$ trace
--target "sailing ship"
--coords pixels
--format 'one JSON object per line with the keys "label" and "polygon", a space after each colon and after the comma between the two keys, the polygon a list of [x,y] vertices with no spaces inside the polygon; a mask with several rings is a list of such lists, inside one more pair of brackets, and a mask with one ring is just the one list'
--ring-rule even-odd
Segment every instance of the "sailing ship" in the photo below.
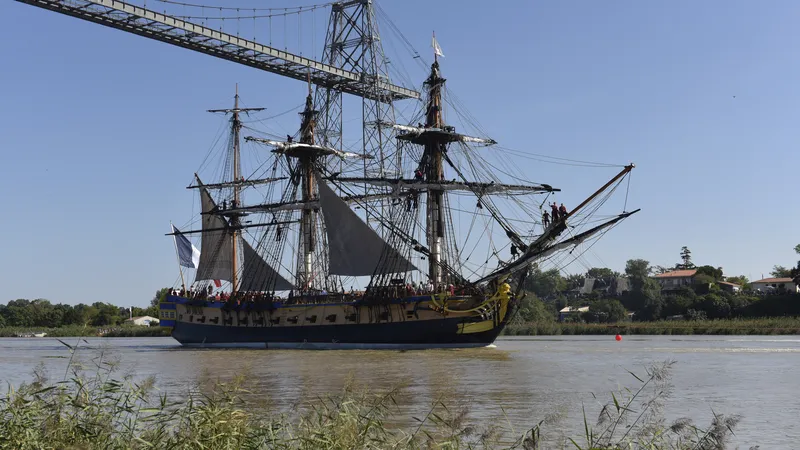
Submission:
{"label": "sailing ship", "polygon": [[[187,346],[243,346],[265,348],[384,348],[389,349],[475,347],[490,345],[514,316],[524,295],[525,279],[533,265],[597,237],[638,210],[590,220],[594,210],[634,167],[630,164],[573,210],[543,221],[540,202],[530,199],[560,191],[547,184],[509,184],[500,181],[490,166],[480,164],[480,155],[471,148],[496,145],[495,140],[462,134],[444,121],[444,80],[436,58],[424,83],[424,97],[416,125],[393,124],[398,147],[394,155],[366,155],[330,147],[320,136],[310,83],[297,138],[274,139],[246,136],[244,140],[272,148],[269,169],[247,179],[242,175],[240,147],[241,116],[261,109],[239,107],[238,87],[233,109],[211,110],[230,114],[230,144],[225,153],[223,179],[206,185],[197,174],[190,188],[199,191],[201,209],[199,230],[171,230],[181,266],[196,268],[193,284],[177,287],[160,304],[160,325],[170,327],[173,338]],[[510,250],[510,259],[494,251],[476,271],[468,268],[469,253],[459,242],[459,230],[453,223],[452,195],[472,195],[472,225],[478,217],[499,228],[503,242],[495,245]],[[506,196],[516,205],[516,212],[536,223],[537,232],[528,237],[494,198]],[[383,157],[399,160],[397,172],[369,172],[371,158]],[[244,204],[244,193],[257,188],[263,201]],[[362,176],[344,176],[342,167],[363,167]],[[354,290],[351,283],[357,279],[367,280],[364,289]],[[189,235],[200,235],[200,251],[189,242]],[[477,233],[478,241],[493,239]]]}

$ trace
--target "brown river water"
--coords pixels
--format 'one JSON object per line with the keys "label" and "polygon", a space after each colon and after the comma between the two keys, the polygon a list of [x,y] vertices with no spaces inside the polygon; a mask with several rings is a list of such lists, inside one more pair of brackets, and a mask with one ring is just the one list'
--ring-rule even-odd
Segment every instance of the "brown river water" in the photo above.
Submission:
{"label": "brown river water", "polygon": [[[252,382],[252,392],[276,407],[291,408],[298,399],[336,393],[352,378],[379,392],[404,383],[406,395],[400,405],[406,417],[425,415],[432,401],[443,396],[469,405],[469,422],[483,424],[500,419],[519,434],[546,416],[557,413],[565,417],[544,433],[580,437],[583,428],[581,408],[585,404],[588,418],[595,420],[602,404],[611,400],[610,392],[640,385],[626,370],[642,375],[647,365],[673,359],[671,397],[666,403],[665,414],[668,421],[687,416],[700,425],[708,425],[714,413],[742,415],[730,448],[800,449],[800,337],[764,336],[627,336],[619,343],[611,336],[500,338],[492,348],[453,350],[381,351],[351,350],[342,351],[186,349],[170,338],[89,338],[78,352],[78,359],[87,363],[100,352],[120,362],[120,371],[140,377],[155,375],[158,389],[179,396],[207,377],[227,379],[244,372]],[[0,383],[14,385],[30,380],[35,366],[42,364],[51,379],[62,379],[70,352],[54,338],[0,338]],[[64,338],[73,345],[77,338]]]}

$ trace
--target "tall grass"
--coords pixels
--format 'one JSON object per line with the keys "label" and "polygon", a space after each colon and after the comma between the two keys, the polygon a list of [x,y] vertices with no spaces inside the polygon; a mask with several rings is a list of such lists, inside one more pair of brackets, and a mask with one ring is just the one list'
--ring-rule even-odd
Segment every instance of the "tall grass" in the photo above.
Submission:
{"label": "tall grass", "polygon": [[[61,381],[52,382],[38,369],[32,382],[10,390],[0,401],[0,449],[358,449],[507,448],[533,450],[549,448],[598,449],[723,449],[739,418],[716,416],[709,427],[699,428],[686,418],[667,425],[660,410],[670,393],[669,375],[673,362],[656,365],[641,376],[630,372],[639,387],[611,394],[611,400],[601,407],[596,421],[590,421],[588,412],[584,409],[582,429],[576,431],[576,436],[554,439],[544,435],[557,419],[549,418],[533,424],[527,432],[516,434],[505,421],[481,424],[469,424],[467,409],[452,406],[448,400],[441,398],[432,402],[424,415],[414,418],[411,426],[396,426],[391,424],[406,423],[399,416],[398,399],[405,395],[401,387],[377,393],[351,382],[335,395],[306,399],[306,407],[287,414],[264,409],[254,402],[243,377],[211,384],[199,392],[172,398],[156,390],[153,378],[137,381],[129,377],[115,378],[116,364],[101,351],[87,377],[70,358],[69,368]],[[79,347],[61,342],[75,355]]]}
{"label": "tall grass", "polygon": [[711,320],[695,321],[683,321],[628,322],[608,323],[581,323],[537,322],[510,324],[504,331],[504,335],[603,335],[626,334],[659,335],[789,335],[800,334],[800,317],[777,317],[775,318]]}

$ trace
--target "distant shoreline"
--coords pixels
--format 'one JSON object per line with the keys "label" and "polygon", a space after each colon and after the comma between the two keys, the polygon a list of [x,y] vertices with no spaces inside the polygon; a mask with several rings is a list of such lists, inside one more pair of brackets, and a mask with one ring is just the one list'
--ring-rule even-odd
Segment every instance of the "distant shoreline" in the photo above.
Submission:
{"label": "distant shoreline", "polygon": [[[537,322],[512,324],[506,327],[502,336],[521,336],[590,335],[776,335],[800,335],[800,317],[783,317],[779,318],[745,319],[730,319],[695,321],[678,320],[674,321],[599,323],[581,323]],[[46,337],[52,338],[59,337],[170,337],[170,328],[137,326],[92,327],[67,326],[56,328],[17,327],[0,327],[0,337],[7,338],[17,337],[32,338],[35,334],[46,333]]]}
{"label": "distant shoreline", "polygon": [[509,325],[504,331],[503,336],[568,335],[613,335],[617,334],[626,335],[800,335],[800,317],[780,317],[778,318],[746,319],[729,319],[694,321],[679,320],[673,321],[599,323],[579,323],[539,322],[515,324]]}

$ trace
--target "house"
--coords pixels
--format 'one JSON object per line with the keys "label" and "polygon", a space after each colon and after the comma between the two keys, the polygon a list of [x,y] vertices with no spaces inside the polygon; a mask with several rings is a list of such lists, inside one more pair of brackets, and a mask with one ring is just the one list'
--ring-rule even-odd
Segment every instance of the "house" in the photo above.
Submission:
{"label": "house", "polygon": [[567,317],[574,315],[583,313],[589,311],[589,306],[577,307],[573,307],[567,306],[559,311],[559,321],[563,321]]}
{"label": "house", "polygon": [[129,319],[125,320],[125,324],[131,324],[139,326],[148,326],[152,323],[159,324],[159,319],[154,317],[148,316],[138,316],[136,317],[132,317]]}
{"label": "house", "polygon": [[690,286],[693,282],[695,276],[698,271],[694,269],[689,270],[677,270],[655,275],[653,278],[658,281],[662,288],[662,290],[675,290],[685,286]]}
{"label": "house", "polygon": [[599,278],[586,277],[583,286],[569,291],[571,293],[579,295],[589,295],[595,292],[608,296],[609,295],[617,295],[630,290],[630,284],[627,277],[616,277],[606,280]]}
{"label": "house", "polygon": [[741,286],[737,284],[729,282],[722,281],[718,281],[717,283],[722,290],[727,292],[734,293],[739,293],[741,290]]}
{"label": "house", "polygon": [[792,278],[787,277],[785,278],[767,278],[760,280],[751,282],[751,290],[764,293],[775,292],[785,292],[796,293],[800,292],[800,287],[796,284],[794,282]]}

